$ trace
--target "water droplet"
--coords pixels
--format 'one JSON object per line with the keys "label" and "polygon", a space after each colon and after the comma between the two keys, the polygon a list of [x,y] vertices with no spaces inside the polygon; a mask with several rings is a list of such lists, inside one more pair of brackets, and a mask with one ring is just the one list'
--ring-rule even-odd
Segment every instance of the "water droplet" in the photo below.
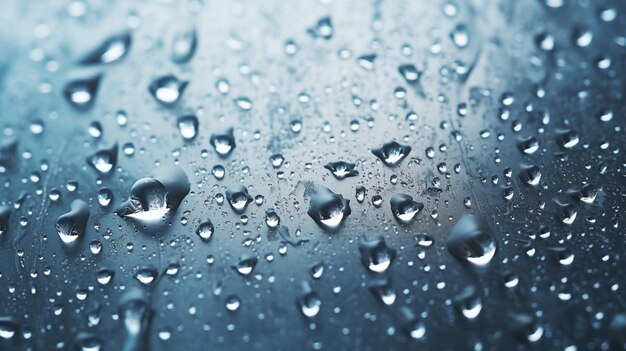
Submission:
{"label": "water droplet", "polygon": [[170,107],[177,103],[186,88],[188,84],[188,81],[182,81],[172,75],[166,75],[155,80],[149,85],[149,90],[155,99],[162,105],[166,107]]}
{"label": "water droplet", "polygon": [[320,262],[313,265],[310,270],[311,276],[315,279],[320,279],[322,276],[325,269],[325,266],[323,262]]}
{"label": "water droplet", "polygon": [[412,197],[408,195],[404,194],[397,194],[392,196],[390,200],[391,209],[392,213],[397,220],[404,224],[412,222],[416,215],[423,209],[424,205],[421,203],[414,201]]}
{"label": "water droplet", "polygon": [[214,227],[211,221],[207,220],[199,225],[196,231],[196,234],[204,241],[208,241],[211,239],[214,232]]}
{"label": "water droplet", "polygon": [[496,243],[491,233],[491,230],[486,221],[477,216],[469,215],[463,215],[455,225],[448,236],[446,243],[449,252],[458,259],[479,266],[485,265],[490,262],[496,252]]}
{"label": "water droplet", "polygon": [[0,316],[0,338],[5,340],[9,340],[14,338],[16,334],[18,334],[20,328],[16,321],[12,317],[4,316]]}
{"label": "water droplet", "polygon": [[324,168],[325,168],[332,172],[332,173],[336,179],[340,180],[344,179],[348,177],[353,177],[358,175],[358,171],[355,170],[356,165],[352,163],[343,162],[342,160],[338,162],[332,162],[325,165]]}
{"label": "water droplet", "polygon": [[69,82],[65,87],[64,91],[64,95],[69,104],[74,108],[78,110],[86,110],[92,107],[96,94],[98,90],[102,75],[97,75],[92,77],[84,79],[80,79]]}
{"label": "water droplet", "polygon": [[321,38],[325,40],[330,40],[334,34],[334,30],[331,19],[330,17],[321,17],[314,26],[307,29],[307,33],[311,36],[316,39]]}
{"label": "water droplet", "polygon": [[298,298],[297,302],[303,315],[308,318],[312,318],[318,315],[321,308],[322,302],[317,293],[313,290],[308,282],[302,282],[303,290],[303,294]]}
{"label": "water droplet", "polygon": [[320,186],[316,186],[313,190],[308,211],[308,215],[321,227],[329,231],[337,230],[348,215],[350,215],[351,211],[349,204],[350,200],[344,199],[342,195],[334,193],[330,189]]}
{"label": "water droplet", "polygon": [[135,275],[135,277],[141,284],[146,285],[152,284],[156,279],[158,276],[158,272],[156,268],[151,266],[147,266],[145,267],[140,267],[137,271]]}
{"label": "water droplet", "polygon": [[[418,82],[422,74],[423,73],[419,71],[414,64],[403,64],[398,67],[399,74],[400,73],[407,83],[412,84],[414,84]],[[408,120],[408,116],[407,114],[407,118]]]}
{"label": "water droplet", "polygon": [[375,66],[374,63],[378,55],[374,54],[366,54],[368,55],[363,55],[358,57],[357,60],[357,64],[358,62],[359,66],[366,70],[373,70]]}
{"label": "water droplet", "polygon": [[361,237],[359,241],[359,250],[361,257],[361,261],[365,268],[376,273],[382,273],[386,271],[392,263],[396,256],[396,251],[388,246],[385,240],[381,235],[375,239],[369,240],[365,237]]}
{"label": "water droplet", "polygon": [[103,207],[108,207],[110,204],[113,198],[113,194],[111,190],[107,188],[101,188],[98,193],[98,200],[99,204]]}
{"label": "water droplet", "polygon": [[463,49],[469,45],[470,39],[469,28],[464,24],[459,24],[450,32],[450,37],[453,42],[458,48]]}
{"label": "water droplet", "polygon": [[241,185],[233,187],[226,191],[226,195],[229,204],[233,210],[237,213],[243,213],[246,209],[249,203],[252,202],[252,197],[250,196],[246,187]]}
{"label": "water droplet", "polygon": [[126,32],[121,34],[115,35],[108,38],[98,47],[80,61],[80,64],[86,65],[97,64],[109,64],[120,60],[128,53],[131,43],[131,38],[130,33]]}
{"label": "water droplet", "polygon": [[372,153],[376,156],[386,165],[390,167],[396,166],[411,152],[411,147],[407,145],[403,145],[393,141],[384,144],[378,148],[373,148]]}
{"label": "water droplet", "polygon": [[236,295],[231,295],[226,298],[226,307],[229,311],[233,312],[237,310],[240,306],[241,302],[240,298]]}
{"label": "water droplet", "polygon": [[244,276],[250,275],[253,271],[257,264],[258,260],[257,256],[247,254],[240,257],[240,258],[236,266],[232,267],[240,274]]}
{"label": "water droplet", "polygon": [[84,234],[86,226],[90,213],[89,207],[84,201],[77,199],[72,202],[70,212],[63,214],[57,219],[56,228],[58,234],[63,243],[68,244],[74,243],[78,238]]}
{"label": "water droplet", "polygon": [[523,314],[512,314],[511,317],[512,323],[511,323],[514,333],[521,339],[525,341],[532,342],[536,342],[540,340],[543,334],[543,327],[539,324],[536,321],[531,315]]}
{"label": "water droplet", "polygon": [[176,33],[173,40],[172,51],[172,62],[179,64],[184,64],[190,61],[195,53],[197,44],[197,35],[195,30],[190,30],[182,32]]}
{"label": "water droplet", "polygon": [[268,227],[268,228],[273,229],[277,228],[279,226],[280,222],[280,218],[276,212],[271,208],[267,210],[266,209],[265,218],[265,222]]}
{"label": "water droplet", "polygon": [[178,118],[177,122],[179,131],[182,137],[187,141],[193,140],[197,136],[199,123],[198,119],[195,115],[186,115]]}
{"label": "water droplet", "polygon": [[388,306],[392,305],[396,299],[396,294],[393,289],[389,277],[379,279],[375,279],[369,282],[368,285],[369,290],[384,304]]}
{"label": "water droplet", "polygon": [[131,189],[130,194],[130,198],[119,207],[115,212],[121,217],[125,217],[141,221],[147,224],[163,219],[170,213],[175,212],[185,196],[190,192],[190,184],[186,175],[181,169],[173,167],[164,167],[155,170],[155,177],[142,178],[136,182]]}
{"label": "water droplet", "polygon": [[250,111],[253,107],[252,99],[251,101],[248,97],[242,96],[241,97],[237,97],[234,101],[237,106],[243,111]]}
{"label": "water droplet", "polygon": [[579,192],[578,195],[579,200],[584,203],[588,204],[592,204],[595,200],[597,196],[598,190],[594,185],[590,184],[585,184]]}
{"label": "water droplet", "polygon": [[454,298],[454,304],[457,310],[464,316],[469,319],[475,319],[481,313],[482,307],[481,299],[475,287],[473,286],[469,286],[465,288],[464,287],[463,291]]}
{"label": "water droplet", "polygon": [[97,170],[100,174],[105,175],[111,173],[114,169],[117,163],[118,148],[118,144],[116,143],[111,146],[111,147],[98,150],[97,152],[87,158],[87,163]]}
{"label": "water droplet", "polygon": [[522,172],[521,171],[520,177],[527,185],[534,186],[538,185],[541,179],[542,174],[540,168],[534,165],[532,165],[524,168]]}
{"label": "water droplet", "polygon": [[234,135],[234,129],[229,127],[225,132],[217,134],[212,134],[210,138],[210,143],[214,148],[218,155],[223,158],[228,157],[233,150],[235,149],[236,145]]}

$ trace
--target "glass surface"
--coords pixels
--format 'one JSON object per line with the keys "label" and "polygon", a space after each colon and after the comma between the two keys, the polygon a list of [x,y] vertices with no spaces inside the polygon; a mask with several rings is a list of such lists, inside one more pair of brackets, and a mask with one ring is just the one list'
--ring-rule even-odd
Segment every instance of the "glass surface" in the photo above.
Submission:
{"label": "glass surface", "polygon": [[330,1],[7,1],[0,11],[0,350],[304,350],[605,350],[626,348],[625,240],[626,160],[624,156],[626,119],[626,3],[622,1],[557,0],[525,1]]}

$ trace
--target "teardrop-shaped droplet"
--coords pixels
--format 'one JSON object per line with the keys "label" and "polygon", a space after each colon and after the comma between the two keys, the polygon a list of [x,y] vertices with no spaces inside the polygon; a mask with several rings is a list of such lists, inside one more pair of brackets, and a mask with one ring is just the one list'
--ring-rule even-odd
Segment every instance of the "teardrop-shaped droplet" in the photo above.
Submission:
{"label": "teardrop-shaped droplet", "polygon": [[544,329],[531,315],[525,314],[511,314],[511,327],[516,336],[522,340],[522,341],[534,343],[540,340],[543,334]]}
{"label": "teardrop-shaped droplet", "polygon": [[527,185],[534,186],[538,185],[541,179],[542,174],[540,169],[538,166],[532,165],[524,168],[520,174],[520,177]]}
{"label": "teardrop-shaped droplet", "polygon": [[455,46],[462,49],[468,46],[470,42],[470,38],[469,29],[466,24],[459,24],[450,32],[450,37]]}
{"label": "teardrop-shaped droplet", "polygon": [[236,266],[232,267],[240,274],[244,276],[250,275],[253,271],[257,264],[258,260],[257,256],[253,255],[245,255],[241,257],[240,258]]}
{"label": "teardrop-shaped droplet", "polygon": [[475,319],[480,313],[482,309],[482,304],[480,296],[474,286],[468,286],[463,289],[461,293],[454,297],[453,301],[456,308],[458,312],[468,319]]}
{"label": "teardrop-shaped droplet", "polygon": [[195,29],[181,32],[175,34],[173,41],[172,52],[172,62],[179,64],[184,64],[190,61],[194,55],[196,50],[197,42],[197,34]]}
{"label": "teardrop-shaped droplet", "polygon": [[309,283],[305,281],[302,283],[303,291],[302,295],[297,299],[297,303],[299,307],[301,312],[304,316],[308,318],[312,318],[318,315],[321,308],[322,302],[318,295],[311,287]]}
{"label": "teardrop-shaped droplet", "polygon": [[396,256],[396,251],[392,248],[388,246],[385,240],[382,236],[377,237],[377,238],[370,240],[365,237],[361,237],[359,241],[359,250],[361,258],[361,261],[365,268],[374,273],[383,273],[389,268]]}
{"label": "teardrop-shaped droplet", "polygon": [[109,64],[121,60],[129,51],[131,43],[131,34],[127,32],[121,34],[115,35],[108,38],[93,51],[80,61],[80,64],[86,65],[97,64]]}
{"label": "teardrop-shaped droplet", "polygon": [[64,91],[64,95],[68,103],[74,108],[78,110],[87,110],[92,107],[101,81],[102,75],[100,74],[95,76],[83,79],[77,79],[66,84]]}
{"label": "teardrop-shaped droplet", "polygon": [[375,279],[369,282],[368,285],[369,290],[384,304],[388,306],[392,305],[396,300],[396,294],[392,287],[390,279],[387,277],[379,279]]}
{"label": "teardrop-shaped droplet", "polygon": [[56,228],[58,234],[63,243],[68,244],[74,243],[78,238],[84,234],[86,226],[90,213],[89,207],[84,201],[77,199],[72,202],[70,212],[63,214],[57,219]]}
{"label": "teardrop-shaped droplet", "polygon": [[121,350],[147,350],[149,345],[149,337],[150,327],[153,315],[153,311],[150,305],[150,300],[145,291],[137,288],[131,288],[124,293],[120,300],[119,311],[120,319],[124,328],[124,340]]}
{"label": "teardrop-shaped droplet", "polygon": [[486,221],[477,216],[469,215],[463,215],[455,225],[447,238],[446,243],[449,252],[459,260],[480,266],[485,265],[490,262],[496,252],[496,242]]}
{"label": "teardrop-shaped droplet", "polygon": [[[414,64],[403,64],[398,67],[398,70],[401,75],[405,80],[407,83],[412,85],[418,82],[422,74],[423,73],[419,71]],[[407,114],[407,119],[409,119],[409,117]]]}
{"label": "teardrop-shaped droplet", "polygon": [[319,38],[326,40],[330,40],[333,36],[334,30],[331,19],[330,17],[322,17],[317,21],[315,25],[307,29],[309,35],[316,39]]}

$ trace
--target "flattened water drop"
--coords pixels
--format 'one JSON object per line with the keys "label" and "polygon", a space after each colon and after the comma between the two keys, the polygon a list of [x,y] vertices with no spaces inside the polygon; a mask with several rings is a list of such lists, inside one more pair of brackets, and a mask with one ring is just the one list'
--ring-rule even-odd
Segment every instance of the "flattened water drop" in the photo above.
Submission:
{"label": "flattened water drop", "polygon": [[409,146],[400,144],[395,141],[390,142],[386,143],[380,147],[372,149],[372,153],[380,159],[383,163],[389,167],[394,167],[398,165],[410,152],[412,148]]}

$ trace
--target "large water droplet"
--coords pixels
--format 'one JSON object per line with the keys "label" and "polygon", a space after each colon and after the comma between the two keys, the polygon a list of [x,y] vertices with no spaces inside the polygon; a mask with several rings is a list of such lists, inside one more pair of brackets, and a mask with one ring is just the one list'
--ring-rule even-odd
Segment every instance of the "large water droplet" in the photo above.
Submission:
{"label": "large water droplet", "polygon": [[190,61],[195,53],[197,44],[197,35],[195,29],[182,32],[176,33],[174,37],[172,49],[172,61],[178,64],[184,64]]}
{"label": "large water droplet", "polygon": [[392,248],[388,246],[385,240],[382,236],[377,237],[377,238],[370,240],[363,236],[359,241],[359,250],[361,258],[361,261],[365,268],[372,272],[378,273],[382,273],[386,271],[392,263],[396,256],[396,251]]}
{"label": "large water droplet", "polygon": [[199,123],[198,118],[194,115],[186,115],[178,118],[177,122],[179,131],[181,135],[184,139],[188,141],[193,140],[197,136]]}
{"label": "large water droplet", "polygon": [[471,215],[463,215],[459,221],[457,222],[448,236],[446,243],[449,252],[458,259],[476,265],[484,265],[490,262],[496,252],[496,243],[487,222],[480,217]]}
{"label": "large water droplet", "polygon": [[469,286],[464,288],[461,293],[454,297],[453,301],[456,308],[462,315],[469,319],[475,319],[480,313],[482,309],[482,305],[480,296],[474,286]]}
{"label": "large water droplet", "polygon": [[188,84],[188,81],[182,81],[171,74],[155,79],[149,87],[149,90],[155,99],[162,105],[166,107],[170,107],[176,104],[186,88]]}
{"label": "large water droplet", "polygon": [[257,256],[253,255],[248,254],[241,256],[236,266],[233,267],[238,273],[244,276],[250,275],[253,271],[257,264],[258,260]]}
{"label": "large water droplet", "polygon": [[369,282],[368,285],[369,290],[384,304],[388,306],[392,305],[396,299],[396,294],[392,288],[391,282],[389,278],[385,277],[380,279],[375,279]]}
{"label": "large water droplet", "polygon": [[74,108],[78,110],[86,110],[92,107],[95,100],[95,96],[98,90],[102,75],[100,74],[95,76],[83,79],[78,79],[70,82],[65,86],[64,95],[69,104]]}
{"label": "large water droplet", "polygon": [[208,241],[211,239],[214,232],[214,227],[211,221],[207,220],[199,225],[196,231],[196,234],[204,241]]}
{"label": "large water droplet", "polygon": [[249,203],[252,202],[252,197],[250,196],[246,187],[241,185],[239,185],[231,188],[226,191],[226,196],[229,204],[233,210],[237,213],[243,213],[246,209]]}
{"label": "large water droplet", "polygon": [[311,287],[309,283],[305,281],[302,284],[303,294],[298,298],[297,303],[303,315],[308,318],[312,318],[318,315],[321,308],[322,302],[318,295]]}
{"label": "large water droplet", "polygon": [[100,149],[95,153],[87,158],[87,163],[97,170],[100,174],[105,175],[111,173],[114,169],[117,163],[118,149],[118,144],[116,143],[109,148]]}
{"label": "large water droplet", "polygon": [[332,231],[338,229],[347,216],[350,215],[351,211],[349,204],[349,200],[344,199],[342,195],[334,193],[326,187],[319,186],[314,188],[312,194],[308,211],[308,215],[322,228]]}
{"label": "large water droplet", "polygon": [[108,38],[98,47],[80,61],[80,64],[86,65],[95,64],[109,64],[117,61],[123,58],[128,53],[131,43],[131,35],[127,31],[126,33],[115,35]]}
{"label": "large water droplet", "polygon": [[416,215],[423,209],[424,205],[421,203],[414,201],[412,197],[408,195],[404,194],[397,194],[392,196],[390,200],[390,204],[392,213],[396,219],[402,223],[407,224],[413,221]]}
{"label": "large water droplet", "polygon": [[390,167],[396,166],[411,152],[411,147],[407,145],[403,145],[393,141],[384,144],[378,148],[374,148],[371,150],[373,154],[379,158],[384,164]]}
{"label": "large water droplet", "polygon": [[131,193],[130,198],[119,207],[116,212],[119,216],[138,220],[148,224],[164,218],[170,213],[175,212],[183,199],[190,192],[190,184],[186,175],[181,169],[174,167],[164,167],[155,170],[155,177],[142,178],[135,183],[131,189]]}
{"label": "large water droplet", "polygon": [[90,213],[89,207],[84,201],[77,199],[72,202],[70,212],[63,214],[57,219],[56,228],[58,234],[63,243],[68,244],[74,243],[78,238],[84,234],[86,226]]}

